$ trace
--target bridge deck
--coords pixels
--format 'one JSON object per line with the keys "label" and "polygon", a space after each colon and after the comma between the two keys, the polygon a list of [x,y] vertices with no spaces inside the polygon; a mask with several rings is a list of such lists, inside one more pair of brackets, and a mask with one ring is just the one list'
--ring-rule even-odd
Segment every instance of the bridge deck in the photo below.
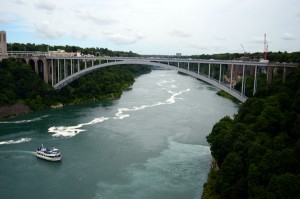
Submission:
{"label": "bridge deck", "polygon": [[[102,57],[88,56],[55,56],[51,55],[46,52],[16,51],[8,52],[8,57],[28,60],[33,59],[37,60],[42,59],[47,61],[51,68],[52,73],[58,70],[58,82],[54,83],[53,74],[47,74],[47,77],[51,75],[52,81],[52,86],[56,89],[60,89],[62,88],[71,82],[82,76],[92,72],[100,68],[115,65],[135,64],[140,65],[148,65],[162,67],[169,69],[176,70],[202,80],[223,90],[243,102],[247,100],[245,93],[245,67],[248,66],[255,68],[255,82],[256,78],[257,68],[261,68],[265,69],[270,68],[294,68],[298,67],[298,64],[292,63],[273,63],[254,61],[228,60],[217,60],[193,59],[165,58],[134,57],[110,57],[106,56]],[[243,68],[242,79],[242,92],[237,91],[232,88],[232,70],[231,73],[230,84],[226,84],[221,81],[221,77],[222,65],[233,66],[240,66]],[[85,68],[82,70],[78,69],[75,73],[71,73],[68,77],[66,74],[62,80],[60,73],[61,68],[66,68],[66,65],[60,67],[60,60],[64,60],[64,63],[71,60],[71,68],[72,66],[72,60],[77,60],[78,66],[81,61],[85,62]],[[210,71],[211,66],[219,66],[219,80],[213,78]],[[208,74],[204,74],[199,71],[200,65],[207,67],[209,70]],[[91,61],[93,62],[97,61],[101,64],[95,65],[93,63],[91,67],[87,67],[87,62]],[[197,71],[190,70],[190,66],[192,66],[197,68]],[[53,61],[58,61],[58,66],[53,65]],[[256,81],[254,84],[254,94],[256,91]],[[179,66],[182,65],[187,65],[187,69]],[[49,70],[47,69],[43,69],[44,72]],[[54,67],[58,67],[59,68],[54,70]]]}

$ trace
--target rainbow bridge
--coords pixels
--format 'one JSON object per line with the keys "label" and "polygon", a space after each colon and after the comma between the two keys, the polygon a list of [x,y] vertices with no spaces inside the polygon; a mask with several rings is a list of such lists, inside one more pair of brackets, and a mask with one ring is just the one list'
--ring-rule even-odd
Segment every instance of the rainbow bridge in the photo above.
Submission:
{"label": "rainbow bridge", "polygon": [[[254,76],[253,87],[251,92],[254,96],[257,90],[257,75],[261,73],[267,74],[267,82],[271,84],[273,75],[278,74],[282,74],[282,80],[284,83],[287,72],[291,69],[296,68],[299,64],[273,63],[254,61],[226,60],[220,60],[186,59],[170,58],[168,57],[156,58],[144,56],[138,57],[130,57],[84,56],[70,56],[52,55],[46,52],[8,51],[8,57],[18,59],[30,65],[45,82],[53,86],[53,88],[57,90],[61,89],[78,78],[102,68],[115,65],[119,66],[128,65],[145,65],[165,68],[178,71],[196,78],[208,83],[228,93],[242,102],[245,102],[248,98],[245,94],[246,76]],[[237,91],[234,86],[239,82],[241,82],[241,88]]]}

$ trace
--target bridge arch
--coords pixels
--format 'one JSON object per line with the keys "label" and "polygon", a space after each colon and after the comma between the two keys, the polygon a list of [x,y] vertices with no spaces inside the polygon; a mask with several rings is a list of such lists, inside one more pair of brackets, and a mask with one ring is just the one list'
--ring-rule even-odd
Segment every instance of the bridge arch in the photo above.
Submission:
{"label": "bridge arch", "polygon": [[160,67],[172,70],[175,70],[191,76],[201,80],[210,84],[228,93],[242,102],[246,102],[247,98],[246,96],[242,95],[238,92],[229,88],[225,85],[218,82],[214,80],[209,77],[202,75],[193,71],[187,70],[186,69],[167,64],[156,62],[151,62],[148,60],[123,60],[121,61],[110,62],[102,64],[101,64],[91,67],[85,69],[71,75],[59,82],[53,86],[55,90],[59,90],[61,89],[75,80],[81,77],[101,68],[102,68],[115,65],[128,65],[132,64],[139,65],[146,65]]}
{"label": "bridge arch", "polygon": [[29,59],[28,62],[29,65],[31,66],[32,70],[36,71],[35,70],[36,64],[34,59]]}
{"label": "bridge arch", "polygon": [[44,64],[43,60],[39,60],[41,59],[37,60],[37,72],[40,78],[41,77],[43,80],[44,78]]}

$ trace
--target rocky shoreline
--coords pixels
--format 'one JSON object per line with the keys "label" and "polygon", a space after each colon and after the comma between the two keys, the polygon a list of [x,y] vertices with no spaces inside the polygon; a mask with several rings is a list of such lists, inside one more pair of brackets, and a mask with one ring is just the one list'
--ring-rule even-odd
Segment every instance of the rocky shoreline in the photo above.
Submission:
{"label": "rocky shoreline", "polygon": [[22,103],[17,103],[17,104],[5,106],[0,107],[0,120],[6,118],[18,115],[25,114],[31,112],[31,111],[30,107]]}

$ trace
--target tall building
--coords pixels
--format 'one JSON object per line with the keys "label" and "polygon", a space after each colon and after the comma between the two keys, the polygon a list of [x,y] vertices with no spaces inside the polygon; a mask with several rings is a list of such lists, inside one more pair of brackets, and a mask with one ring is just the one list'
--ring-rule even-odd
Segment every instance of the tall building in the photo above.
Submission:
{"label": "tall building", "polygon": [[6,32],[4,31],[0,31],[0,57],[6,57],[8,55],[7,52],[7,47]]}

